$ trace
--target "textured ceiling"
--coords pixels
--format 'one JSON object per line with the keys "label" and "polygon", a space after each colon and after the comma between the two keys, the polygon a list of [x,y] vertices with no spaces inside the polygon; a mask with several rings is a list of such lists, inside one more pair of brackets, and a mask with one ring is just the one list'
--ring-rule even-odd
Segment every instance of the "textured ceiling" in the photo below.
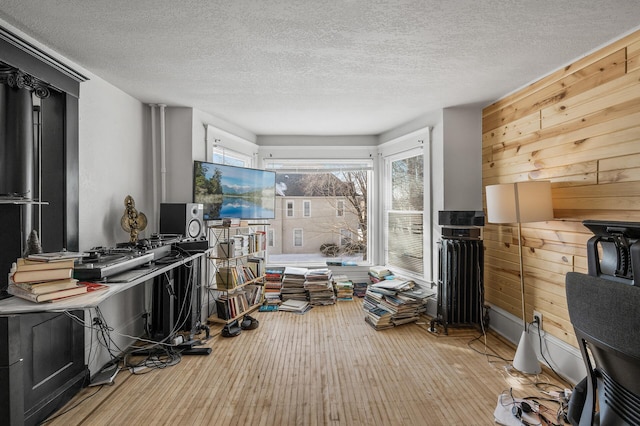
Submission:
{"label": "textured ceiling", "polygon": [[63,1],[1,0],[0,17],[4,21],[143,102],[193,107],[242,127],[258,135],[375,135],[441,108],[466,104],[487,104],[636,28],[640,23],[640,0],[447,0],[335,0],[243,0],[227,1],[205,0],[67,0]]}

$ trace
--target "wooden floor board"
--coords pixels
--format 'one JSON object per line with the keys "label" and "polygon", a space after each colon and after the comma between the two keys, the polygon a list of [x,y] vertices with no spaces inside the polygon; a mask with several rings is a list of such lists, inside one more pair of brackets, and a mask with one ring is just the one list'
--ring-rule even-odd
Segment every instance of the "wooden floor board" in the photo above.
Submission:
{"label": "wooden floor board", "polygon": [[[515,376],[506,369],[507,363],[471,350],[485,351],[484,339],[469,343],[481,333],[475,329],[449,328],[449,335],[429,332],[426,324],[410,324],[378,332],[364,322],[362,300],[351,302],[341,302],[333,306],[316,307],[304,315],[282,312],[253,313],[260,322],[258,329],[243,331],[239,337],[224,338],[219,335],[219,327],[212,330],[212,337],[205,344],[213,350],[209,356],[183,356],[178,365],[134,375],[127,370],[119,373],[113,386],[85,388],[61,412],[97,391],[74,409],[49,421],[47,425],[112,425],[116,424],[163,425],[183,424],[198,425],[333,425],[494,425],[493,413],[500,393],[511,388],[516,396],[536,395],[538,391],[526,378]],[[511,357],[514,349],[490,332],[486,337],[487,347],[504,357]]]}

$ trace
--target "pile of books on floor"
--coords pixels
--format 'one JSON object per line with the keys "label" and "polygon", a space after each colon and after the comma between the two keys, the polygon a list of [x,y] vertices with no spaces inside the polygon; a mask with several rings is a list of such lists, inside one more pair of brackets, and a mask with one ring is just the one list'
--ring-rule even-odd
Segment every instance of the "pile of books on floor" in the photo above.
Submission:
{"label": "pile of books on floor", "polygon": [[283,267],[267,267],[265,270],[265,274],[264,295],[265,303],[269,305],[275,305],[281,303],[281,286],[285,268]]}
{"label": "pile of books on floor", "polygon": [[353,285],[353,292],[354,296],[361,298],[364,298],[368,287],[368,283],[366,282],[354,282]]}
{"label": "pile of books on floor", "polygon": [[382,280],[393,278],[393,276],[390,270],[383,266],[370,266],[368,274],[371,282],[376,283]]}
{"label": "pile of books on floor", "polygon": [[308,270],[307,268],[291,267],[285,267],[280,293],[282,301],[292,300],[308,301],[307,293],[304,287],[305,280],[305,276]]}
{"label": "pile of books on floor", "polygon": [[309,299],[309,303],[314,306],[327,305],[334,305],[336,299],[331,280],[332,272],[329,268],[318,268],[316,269],[309,269],[305,275],[304,289],[307,291]]}
{"label": "pile of books on floor", "polygon": [[377,330],[385,329],[400,325],[417,321],[421,313],[425,312],[427,300],[435,295],[435,291],[418,286],[411,280],[400,278],[396,278],[389,280],[384,280],[370,285],[366,292],[363,304],[363,309],[365,313],[365,321]]}
{"label": "pile of books on floor", "polygon": [[77,279],[73,279],[73,270],[75,257],[65,258],[58,258],[43,254],[25,258],[18,258],[12,266],[9,276],[9,281],[7,292],[17,297],[35,302],[51,302],[72,296],[81,295],[91,291],[109,288],[105,284],[79,283]]}
{"label": "pile of books on floor", "polygon": [[303,314],[310,310],[312,307],[308,301],[296,300],[291,299],[286,301],[282,302],[278,309],[280,311],[291,312],[299,314]]}
{"label": "pile of books on floor", "polygon": [[336,295],[337,301],[353,301],[354,288],[353,283],[346,275],[334,275],[333,278],[333,282],[334,288]]}

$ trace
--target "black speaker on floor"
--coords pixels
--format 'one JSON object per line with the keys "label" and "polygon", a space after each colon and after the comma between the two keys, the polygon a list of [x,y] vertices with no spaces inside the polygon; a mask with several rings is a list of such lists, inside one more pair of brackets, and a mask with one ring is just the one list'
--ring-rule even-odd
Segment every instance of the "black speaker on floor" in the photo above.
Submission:
{"label": "black speaker on floor", "polygon": [[160,208],[160,222],[159,227],[160,234],[180,234],[186,239],[201,239],[206,236],[203,218],[203,204],[197,203],[161,203]]}

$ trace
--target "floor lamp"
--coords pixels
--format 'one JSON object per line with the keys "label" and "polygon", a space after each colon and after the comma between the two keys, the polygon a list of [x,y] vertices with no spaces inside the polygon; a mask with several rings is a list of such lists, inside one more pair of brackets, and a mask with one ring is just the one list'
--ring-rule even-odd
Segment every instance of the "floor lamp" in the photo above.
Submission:
{"label": "floor lamp", "polygon": [[530,374],[537,374],[541,372],[541,368],[530,340],[527,325],[525,307],[525,295],[521,227],[522,223],[540,222],[553,219],[553,211],[551,193],[551,185],[549,181],[529,181],[506,184],[491,185],[486,187],[487,221],[491,223],[517,223],[518,231],[519,264],[522,307],[522,314],[524,329],[513,360],[513,367],[519,371]]}

